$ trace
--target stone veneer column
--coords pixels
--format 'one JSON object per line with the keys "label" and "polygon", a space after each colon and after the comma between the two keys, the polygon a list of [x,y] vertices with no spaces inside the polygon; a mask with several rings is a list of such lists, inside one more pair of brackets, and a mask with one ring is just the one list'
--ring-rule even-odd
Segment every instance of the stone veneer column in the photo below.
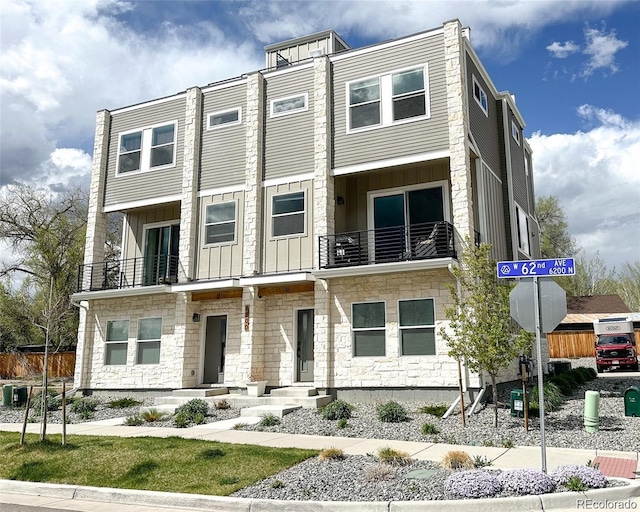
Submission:
{"label": "stone veneer column", "polygon": [[[330,61],[327,56],[314,57],[314,172],[313,193],[314,252],[315,268],[319,263],[319,235],[334,234],[335,224],[335,205],[334,178],[331,174],[331,101],[330,97],[331,83],[331,72]],[[330,308],[330,282],[318,278],[315,285],[314,324],[314,384],[318,387],[328,387],[332,381],[330,374],[331,349]]]}
{"label": "stone veneer column", "polygon": [[[89,265],[102,262],[105,256],[106,226],[106,215],[102,210],[108,154],[111,114],[107,109],[97,112],[89,198],[84,257],[84,264]],[[93,335],[93,323],[91,319],[91,310],[89,301],[82,301],[79,313],[78,341],[76,351],[76,362],[74,374],[74,387],[82,388],[86,387],[86,380],[88,376]],[[92,281],[102,285],[102,277],[99,273],[83,272],[82,288],[86,290],[92,288]]]}
{"label": "stone veneer column", "polygon": [[469,153],[467,149],[468,116],[466,77],[464,73],[464,65],[465,59],[461,25],[457,19],[444,23],[444,46],[449,136],[451,191],[452,211],[454,227],[459,237],[456,241],[456,249],[459,255],[462,249],[461,243],[468,236],[473,243],[474,237],[472,192],[472,182]]}
{"label": "stone veneer column", "polygon": [[[264,79],[261,73],[255,72],[247,76],[247,101],[245,117],[246,135],[245,195],[244,204],[243,276],[253,276],[261,273],[262,222],[262,189],[263,167],[264,91]],[[252,367],[264,368],[264,339],[265,309],[264,302],[258,296],[258,287],[245,287],[243,291],[243,302],[241,324],[241,351],[243,355],[245,370],[248,375]],[[244,316],[248,310],[248,317]],[[244,323],[248,319],[248,324]]]}
{"label": "stone veneer column", "polygon": [[180,268],[178,277],[182,280],[189,280],[195,278],[195,255],[198,247],[197,238],[198,198],[197,196],[199,169],[202,114],[202,93],[199,87],[194,87],[187,90],[184,135],[183,167],[182,172],[182,187],[179,250]]}

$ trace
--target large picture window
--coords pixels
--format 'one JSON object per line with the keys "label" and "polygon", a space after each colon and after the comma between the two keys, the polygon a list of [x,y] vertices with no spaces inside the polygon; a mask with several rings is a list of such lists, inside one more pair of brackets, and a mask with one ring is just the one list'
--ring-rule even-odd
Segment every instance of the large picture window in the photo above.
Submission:
{"label": "large picture window", "polygon": [[236,230],[236,201],[208,205],[206,208],[205,229],[205,244],[217,244],[234,242]]}
{"label": "large picture window", "polygon": [[364,356],[385,356],[385,327],[386,323],[385,314],[385,302],[367,302],[365,303],[352,303],[353,355],[357,357]]}
{"label": "large picture window", "polygon": [[158,364],[160,360],[160,351],[162,327],[162,318],[159,317],[155,318],[142,318],[138,320],[137,347],[137,364]]}
{"label": "large picture window", "polygon": [[305,195],[303,191],[298,192],[273,196],[272,201],[272,236],[277,237],[301,234],[305,233]]}
{"label": "large picture window", "polygon": [[109,320],[106,324],[105,351],[105,365],[126,365],[127,361],[127,355],[129,328],[129,320]]}
{"label": "large picture window", "polygon": [[174,166],[176,162],[176,140],[177,122],[164,124],[119,134],[117,174],[120,175],[130,173]]}
{"label": "large picture window", "polygon": [[402,355],[435,355],[435,324],[434,303],[433,299],[411,299],[409,300],[402,300],[398,303],[400,342]]}

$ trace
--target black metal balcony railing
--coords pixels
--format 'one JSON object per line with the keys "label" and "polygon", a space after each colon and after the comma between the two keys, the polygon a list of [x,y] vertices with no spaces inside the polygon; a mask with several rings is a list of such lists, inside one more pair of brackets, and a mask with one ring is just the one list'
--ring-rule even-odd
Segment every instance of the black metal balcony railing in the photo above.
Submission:
{"label": "black metal balcony railing", "polygon": [[129,288],[173,283],[177,283],[179,262],[178,256],[161,255],[149,257],[141,257],[123,260],[115,260],[80,266],[78,277],[78,292]]}
{"label": "black metal balcony railing", "polygon": [[455,257],[453,225],[444,221],[369,230],[348,232],[332,235],[319,236],[319,268],[323,269],[405,261],[410,261],[450,257]]}

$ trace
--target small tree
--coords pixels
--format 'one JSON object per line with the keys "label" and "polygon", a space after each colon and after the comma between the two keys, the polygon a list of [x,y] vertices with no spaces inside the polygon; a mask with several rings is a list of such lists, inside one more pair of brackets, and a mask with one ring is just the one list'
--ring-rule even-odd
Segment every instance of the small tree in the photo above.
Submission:
{"label": "small tree", "polygon": [[450,346],[449,355],[459,361],[464,360],[470,369],[477,372],[485,371],[491,378],[494,407],[494,428],[498,425],[498,408],[496,378],[518,355],[529,350],[532,344],[532,335],[522,330],[516,334],[510,316],[510,307],[509,300],[510,286],[499,281],[496,272],[496,262],[489,257],[491,244],[481,244],[478,248],[467,238],[466,247],[460,258],[460,265],[452,269],[459,286],[447,285],[453,300],[453,306],[445,308],[446,317],[450,320],[451,332],[441,328],[440,333]]}

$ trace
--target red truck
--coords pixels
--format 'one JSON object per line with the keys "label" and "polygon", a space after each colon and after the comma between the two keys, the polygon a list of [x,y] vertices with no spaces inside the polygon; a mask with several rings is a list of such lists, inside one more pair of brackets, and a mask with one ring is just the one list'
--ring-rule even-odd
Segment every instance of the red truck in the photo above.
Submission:
{"label": "red truck", "polygon": [[596,364],[598,373],[602,373],[604,369],[610,369],[615,367],[624,368],[628,368],[634,371],[638,372],[638,358],[633,323],[630,319],[624,318],[607,318],[594,321],[594,331],[596,336],[595,349]]}

